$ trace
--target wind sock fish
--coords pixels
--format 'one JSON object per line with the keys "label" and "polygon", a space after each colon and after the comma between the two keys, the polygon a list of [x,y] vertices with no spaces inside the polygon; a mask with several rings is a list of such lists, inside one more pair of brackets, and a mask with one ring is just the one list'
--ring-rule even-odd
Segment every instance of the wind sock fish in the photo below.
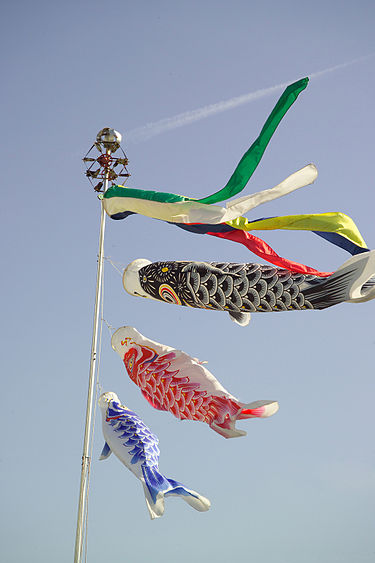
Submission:
{"label": "wind sock fish", "polygon": [[227,311],[231,319],[242,326],[246,326],[250,321],[250,313],[316,309],[320,310],[344,302],[364,302],[375,298],[375,250],[363,252],[349,259],[331,275],[323,279],[313,275],[298,274],[282,269],[260,264],[244,263],[178,261],[151,262],[145,259],[137,259],[129,264],[123,273],[123,286],[129,294],[196,308]]}
{"label": "wind sock fish", "polygon": [[160,517],[164,514],[164,498],[170,496],[179,496],[198,511],[207,511],[210,507],[210,501],[196,492],[187,488],[175,480],[166,478],[159,470],[158,466],[160,451],[158,447],[158,439],[143,422],[138,415],[120,403],[118,396],[113,392],[106,392],[100,396],[99,403],[102,413],[102,423],[105,442],[100,459],[106,459],[113,452],[126,467],[142,482],[147,506],[152,519]]}
{"label": "wind sock fish", "polygon": [[205,422],[215,431],[226,438],[230,438],[247,435],[244,431],[237,429],[235,425],[237,420],[269,417],[278,410],[278,402],[269,400],[262,400],[247,404],[241,402],[228,392],[210,372],[204,367],[200,361],[183,352],[148,339],[142,335],[134,328],[129,326],[120,328],[113,334],[111,343],[113,348],[120,356],[132,381],[138,386],[146,399],[154,408],[170,412],[179,419],[186,420],[193,420]]}

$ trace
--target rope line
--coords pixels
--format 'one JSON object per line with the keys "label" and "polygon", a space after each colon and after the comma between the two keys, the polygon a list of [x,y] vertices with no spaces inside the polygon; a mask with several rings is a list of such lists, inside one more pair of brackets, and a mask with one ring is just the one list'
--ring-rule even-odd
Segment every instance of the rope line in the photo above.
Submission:
{"label": "rope line", "polygon": [[109,332],[112,338],[113,333],[115,330],[115,328],[111,325],[110,325],[102,316],[101,321],[105,323]]}
{"label": "rope line", "polygon": [[[104,260],[107,260],[112,266],[121,276],[122,278],[123,274],[123,271],[125,267],[125,264],[119,262],[115,262],[109,257],[104,257]],[[121,268],[123,269],[120,269]]]}

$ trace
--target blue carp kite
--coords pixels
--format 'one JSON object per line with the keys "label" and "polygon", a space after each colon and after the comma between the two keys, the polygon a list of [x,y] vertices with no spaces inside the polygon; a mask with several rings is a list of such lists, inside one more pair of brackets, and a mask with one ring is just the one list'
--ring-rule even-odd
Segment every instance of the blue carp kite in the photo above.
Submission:
{"label": "blue carp kite", "polygon": [[170,496],[179,496],[198,511],[207,511],[210,507],[210,501],[196,492],[187,488],[180,483],[161,474],[158,467],[159,457],[158,439],[143,422],[138,415],[120,403],[118,396],[112,392],[106,392],[99,397],[99,405],[102,411],[103,431],[105,443],[100,459],[106,459],[113,452],[126,467],[142,482],[147,506],[152,519],[162,516],[164,512],[164,498]]}

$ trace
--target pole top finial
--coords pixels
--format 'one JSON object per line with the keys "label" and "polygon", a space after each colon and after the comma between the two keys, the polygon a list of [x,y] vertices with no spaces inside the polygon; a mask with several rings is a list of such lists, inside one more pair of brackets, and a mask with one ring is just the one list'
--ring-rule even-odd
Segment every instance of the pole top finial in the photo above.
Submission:
{"label": "pole top finial", "polygon": [[[107,127],[100,130],[96,136],[96,140],[83,159],[86,169],[85,173],[96,192],[101,192],[106,189],[104,185],[106,180],[114,183],[120,176],[125,182],[130,175],[127,170],[128,159],[120,144],[123,137],[119,132],[112,128]],[[111,156],[119,149],[122,155],[118,156]],[[92,184],[95,179],[100,181],[96,185]],[[95,150],[99,152],[99,156],[93,154]]]}
{"label": "pole top finial", "polygon": [[122,135],[117,131],[115,129],[106,127],[99,131],[96,138],[96,142],[104,146],[105,150],[110,150],[112,154],[119,148],[122,139]]}

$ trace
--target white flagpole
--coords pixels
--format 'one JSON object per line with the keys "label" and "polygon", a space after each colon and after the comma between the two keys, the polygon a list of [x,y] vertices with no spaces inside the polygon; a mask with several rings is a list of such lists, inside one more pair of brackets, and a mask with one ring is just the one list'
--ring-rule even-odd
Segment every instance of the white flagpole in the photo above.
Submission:
{"label": "white flagpole", "polygon": [[[82,554],[84,534],[84,523],[87,506],[88,496],[88,482],[91,462],[90,453],[90,445],[92,422],[92,418],[97,350],[97,345],[99,324],[100,306],[102,294],[102,285],[103,263],[104,244],[105,222],[106,216],[103,205],[101,205],[101,213],[99,243],[98,261],[97,268],[96,292],[94,314],[92,341],[90,363],[88,393],[87,400],[86,417],[82,461],[76,535],[74,558],[74,563],[81,563],[82,559]],[[111,153],[117,149],[121,140],[121,135],[112,129],[106,128],[98,133],[97,140],[100,144],[100,139],[105,139],[102,143],[106,149],[106,153],[102,155],[104,163],[108,157],[107,163],[104,167],[104,193],[107,191],[109,178]],[[98,163],[103,166],[99,158]]]}

